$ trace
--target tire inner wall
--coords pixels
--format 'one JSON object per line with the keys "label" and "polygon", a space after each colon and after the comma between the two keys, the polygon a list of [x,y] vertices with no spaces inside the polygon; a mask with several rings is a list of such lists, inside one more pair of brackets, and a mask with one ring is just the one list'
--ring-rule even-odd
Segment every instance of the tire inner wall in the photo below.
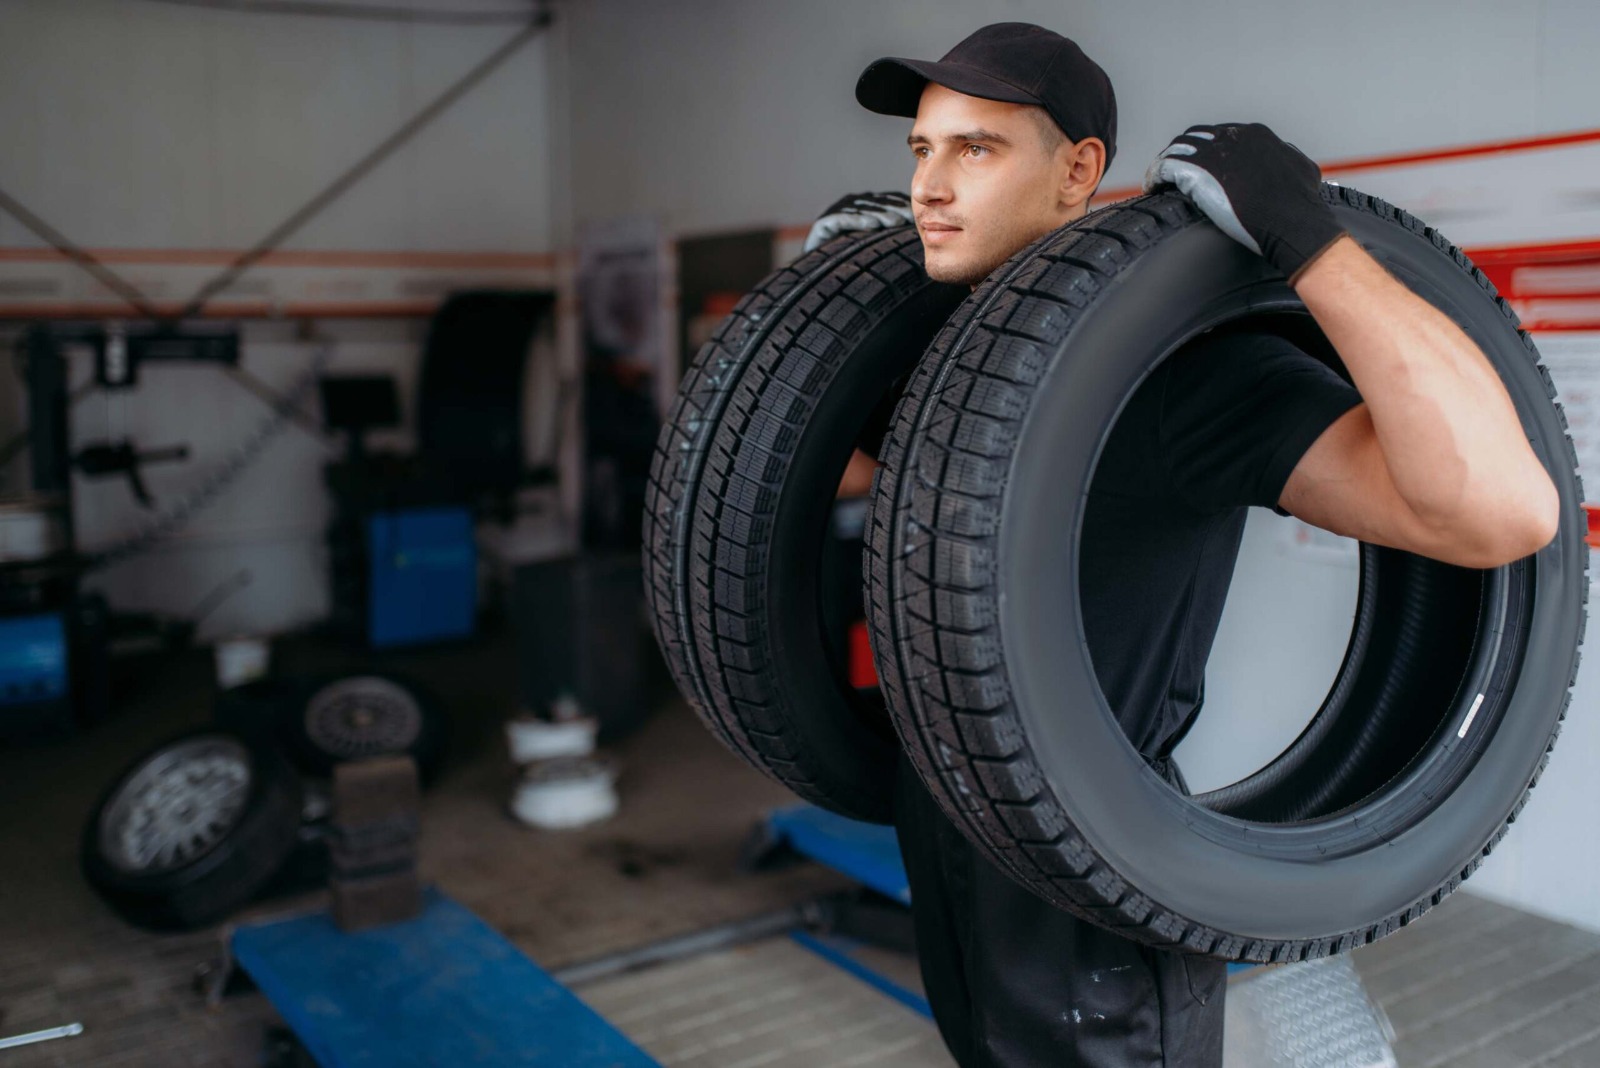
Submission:
{"label": "tire inner wall", "polygon": [[1299,736],[1329,691],[1349,642],[1358,593],[1359,563],[1356,541],[1318,531],[1310,544],[1297,543],[1297,533],[1310,529],[1299,520],[1251,508],[1226,604],[1206,670],[1204,709],[1174,754],[1192,792],[1201,794],[1245,778],[1271,761]]}

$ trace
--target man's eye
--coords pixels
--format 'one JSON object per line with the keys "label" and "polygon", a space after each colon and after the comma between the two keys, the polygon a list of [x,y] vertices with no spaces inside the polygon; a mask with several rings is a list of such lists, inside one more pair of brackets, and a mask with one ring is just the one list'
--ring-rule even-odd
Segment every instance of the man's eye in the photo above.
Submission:
{"label": "man's eye", "polygon": [[970,144],[965,147],[968,155],[976,158],[989,152],[986,146],[975,144]]}
{"label": "man's eye", "polygon": [[919,159],[924,158],[929,150],[925,146],[917,146],[912,149],[913,156]]}

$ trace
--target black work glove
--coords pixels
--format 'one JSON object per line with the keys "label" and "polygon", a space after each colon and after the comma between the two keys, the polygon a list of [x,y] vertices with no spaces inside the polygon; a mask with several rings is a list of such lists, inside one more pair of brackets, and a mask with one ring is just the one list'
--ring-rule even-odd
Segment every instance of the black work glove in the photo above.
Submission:
{"label": "black work glove", "polygon": [[808,252],[842,233],[882,228],[890,228],[913,223],[914,219],[910,196],[899,192],[849,194],[824,210],[810,230],[802,250]]}
{"label": "black work glove", "polygon": [[1320,194],[1321,173],[1315,162],[1260,123],[1193,126],[1158,155],[1144,175],[1143,190],[1148,193],[1165,184],[1175,185],[1226,234],[1264,257],[1292,281],[1301,269],[1345,232]]}

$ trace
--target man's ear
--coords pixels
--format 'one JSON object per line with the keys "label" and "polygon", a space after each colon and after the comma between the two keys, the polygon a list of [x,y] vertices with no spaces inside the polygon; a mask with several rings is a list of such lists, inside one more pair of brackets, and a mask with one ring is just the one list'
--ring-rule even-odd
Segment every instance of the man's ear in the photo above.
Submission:
{"label": "man's ear", "polygon": [[1057,148],[1062,155],[1062,165],[1060,174],[1059,195],[1065,206],[1072,207],[1087,202],[1098,186],[1106,166],[1106,149],[1103,141],[1096,137],[1089,137],[1076,142],[1066,142]]}

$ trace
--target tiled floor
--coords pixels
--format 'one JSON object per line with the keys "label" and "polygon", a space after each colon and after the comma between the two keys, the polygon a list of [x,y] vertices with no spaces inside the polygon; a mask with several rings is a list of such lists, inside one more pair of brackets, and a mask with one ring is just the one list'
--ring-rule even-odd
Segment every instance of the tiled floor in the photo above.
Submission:
{"label": "tiled floor", "polygon": [[[671,703],[614,751],[622,764],[622,813],[601,827],[562,835],[522,829],[503,813],[511,781],[498,733],[515,677],[515,652],[503,638],[473,647],[410,654],[403,665],[453,695],[453,760],[424,805],[423,872],[549,968],[774,909],[840,886],[835,876],[804,866],[758,876],[739,874],[735,860],[744,835],[760,811],[790,798],[721,750],[682,705]],[[255,1065],[272,1009],[258,994],[239,997],[210,1012],[190,988],[193,969],[214,955],[215,933],[155,936],[124,925],[104,909],[77,875],[78,835],[96,796],[119,766],[156,739],[206,719],[210,700],[207,662],[196,655],[150,676],[113,720],[74,738],[0,750],[0,1037],[81,1020],[84,1036],[0,1053],[0,1068],[54,1066],[185,1068]],[[1597,1068],[1600,1064],[1600,937],[1461,893],[1406,931],[1353,956],[1371,992],[1393,1020],[1401,1068]],[[665,1061],[700,1068],[950,1064],[930,1024],[782,938],[588,986],[579,992]],[[322,666],[337,656],[308,645],[279,652],[289,666]]]}
{"label": "tiled floor", "polygon": [[1396,1053],[1402,1068],[1595,1068],[1600,1065],[1600,936],[1461,892],[1414,926],[1353,956],[1369,992],[1387,1012],[1397,1032]]}
{"label": "tiled floor", "polygon": [[780,937],[626,976],[578,990],[582,998],[666,1066],[692,1068],[948,1068],[952,1063],[931,1022],[786,938]]}

